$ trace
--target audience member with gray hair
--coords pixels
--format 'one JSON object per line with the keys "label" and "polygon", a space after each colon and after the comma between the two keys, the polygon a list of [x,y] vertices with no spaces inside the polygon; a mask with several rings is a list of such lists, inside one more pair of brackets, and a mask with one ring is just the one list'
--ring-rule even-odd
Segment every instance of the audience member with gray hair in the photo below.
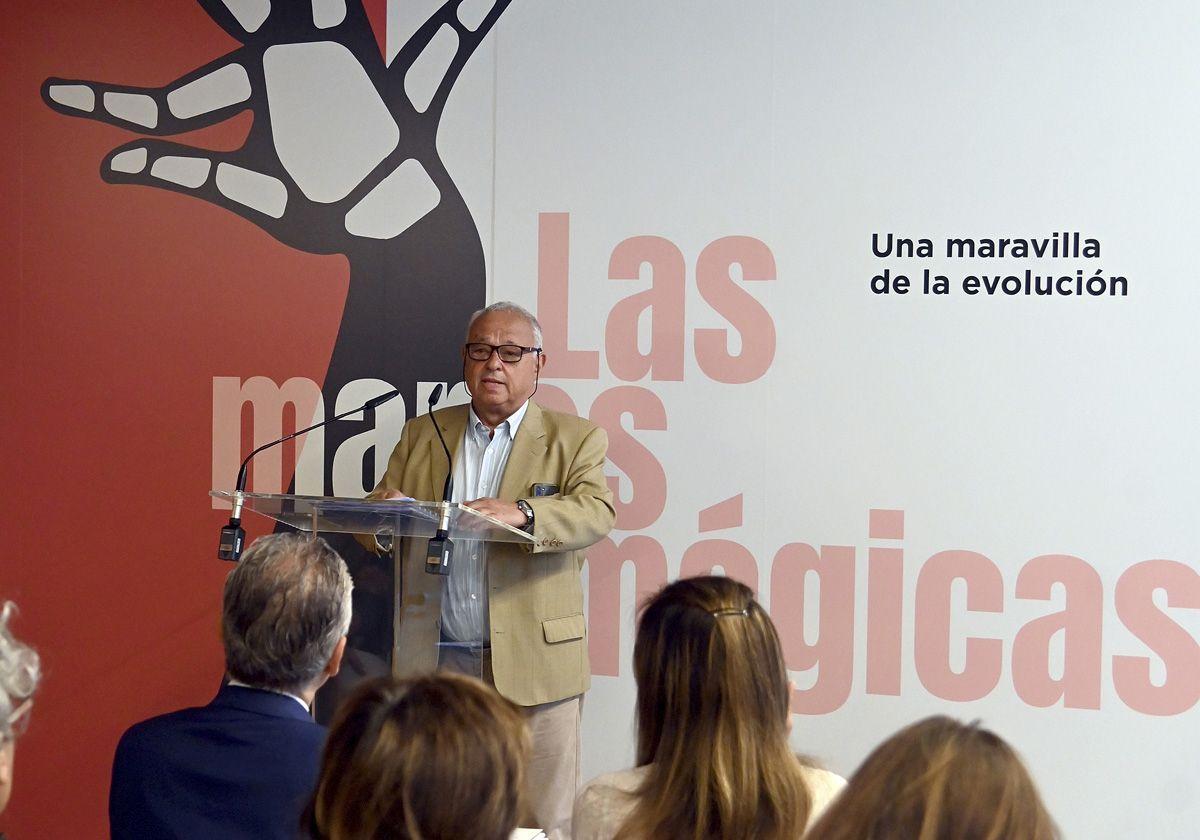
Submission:
{"label": "audience member with gray hair", "polygon": [[13,637],[8,626],[10,618],[17,612],[13,602],[4,602],[0,609],[0,811],[5,810],[12,788],[15,739],[27,724],[35,693],[40,677],[40,661],[36,652]]}
{"label": "audience member with gray hair", "polygon": [[339,670],[351,617],[351,580],[342,558],[322,539],[292,534],[271,534],[255,541],[227,577],[223,595],[222,632],[228,681],[210,704],[156,717],[133,726],[121,739],[115,755],[109,809],[113,840],[148,837],[224,837],[295,838],[300,814],[317,776],[326,730],[312,720],[310,709],[316,690]]}

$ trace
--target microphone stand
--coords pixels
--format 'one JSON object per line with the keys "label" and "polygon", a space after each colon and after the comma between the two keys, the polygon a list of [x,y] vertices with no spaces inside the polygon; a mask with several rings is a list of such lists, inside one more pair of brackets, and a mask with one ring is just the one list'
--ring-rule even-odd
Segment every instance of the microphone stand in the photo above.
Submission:
{"label": "microphone stand", "polygon": [[453,542],[448,534],[451,498],[453,487],[453,461],[439,425],[433,417],[433,408],[441,397],[443,386],[439,383],[434,389],[429,398],[429,416],[446,456],[448,464],[448,473],[444,484],[440,512],[439,525],[434,537],[430,539],[427,547],[425,571],[430,574],[435,574],[445,576],[450,574],[453,556]]}
{"label": "microphone stand", "polygon": [[248,476],[248,464],[254,456],[264,450],[335,421],[359,412],[374,409],[399,395],[399,390],[395,389],[384,394],[371,399],[359,407],[342,413],[254,449],[241,463],[235,487],[233,509],[228,524],[221,529],[217,555],[219,559],[235,562],[240,559],[245,540],[245,532],[241,525],[241,515],[244,503],[244,494]]}

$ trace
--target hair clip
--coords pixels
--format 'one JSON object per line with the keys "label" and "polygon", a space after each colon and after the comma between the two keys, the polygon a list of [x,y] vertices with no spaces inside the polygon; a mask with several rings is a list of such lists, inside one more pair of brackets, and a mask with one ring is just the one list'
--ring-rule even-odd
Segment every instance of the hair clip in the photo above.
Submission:
{"label": "hair clip", "polygon": [[748,617],[750,614],[750,608],[749,606],[742,608],[725,608],[712,611],[710,613],[713,617],[730,616],[739,616]]}
{"label": "hair clip", "polygon": [[28,713],[33,705],[33,701],[32,697],[28,697],[13,709],[7,717],[6,722],[8,729],[15,735],[23,734],[24,730],[28,726],[29,718]]}

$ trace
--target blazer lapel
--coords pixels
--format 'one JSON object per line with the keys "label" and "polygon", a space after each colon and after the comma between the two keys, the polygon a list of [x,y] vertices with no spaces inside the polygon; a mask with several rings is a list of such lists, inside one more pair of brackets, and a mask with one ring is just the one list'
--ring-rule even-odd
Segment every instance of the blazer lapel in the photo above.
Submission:
{"label": "blazer lapel", "polygon": [[440,501],[445,481],[453,463],[457,461],[468,419],[469,405],[447,407],[434,413],[433,418],[438,422],[451,456],[449,465],[436,432],[432,433],[429,446],[429,473],[431,492],[430,501]]}
{"label": "blazer lapel", "polygon": [[536,474],[546,452],[545,432],[541,408],[530,401],[513,443],[500,485],[498,498],[505,500],[515,500],[529,495]]}

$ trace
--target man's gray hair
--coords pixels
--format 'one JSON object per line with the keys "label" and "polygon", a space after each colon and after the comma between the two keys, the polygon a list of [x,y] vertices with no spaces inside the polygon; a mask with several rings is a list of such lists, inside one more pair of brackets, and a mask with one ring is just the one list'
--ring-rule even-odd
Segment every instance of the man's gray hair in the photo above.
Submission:
{"label": "man's gray hair", "polygon": [[7,600],[0,608],[0,740],[7,741],[14,737],[11,718],[14,710],[35,692],[41,677],[39,656],[33,649],[14,638],[8,627],[10,618],[16,614],[16,606]]}
{"label": "man's gray hair", "polygon": [[508,301],[498,301],[473,313],[467,324],[467,334],[469,338],[470,329],[479,318],[494,312],[507,312],[517,314],[526,320],[529,324],[533,333],[535,346],[542,348],[543,334],[541,326],[536,317],[526,309],[518,304]]}
{"label": "man's gray hair", "polygon": [[352,582],[343,559],[323,539],[292,533],[276,533],[258,538],[228,576],[224,588],[222,630],[227,670],[232,678],[254,687],[292,692],[304,691],[319,677],[331,658],[340,639],[347,634],[350,626]]}

